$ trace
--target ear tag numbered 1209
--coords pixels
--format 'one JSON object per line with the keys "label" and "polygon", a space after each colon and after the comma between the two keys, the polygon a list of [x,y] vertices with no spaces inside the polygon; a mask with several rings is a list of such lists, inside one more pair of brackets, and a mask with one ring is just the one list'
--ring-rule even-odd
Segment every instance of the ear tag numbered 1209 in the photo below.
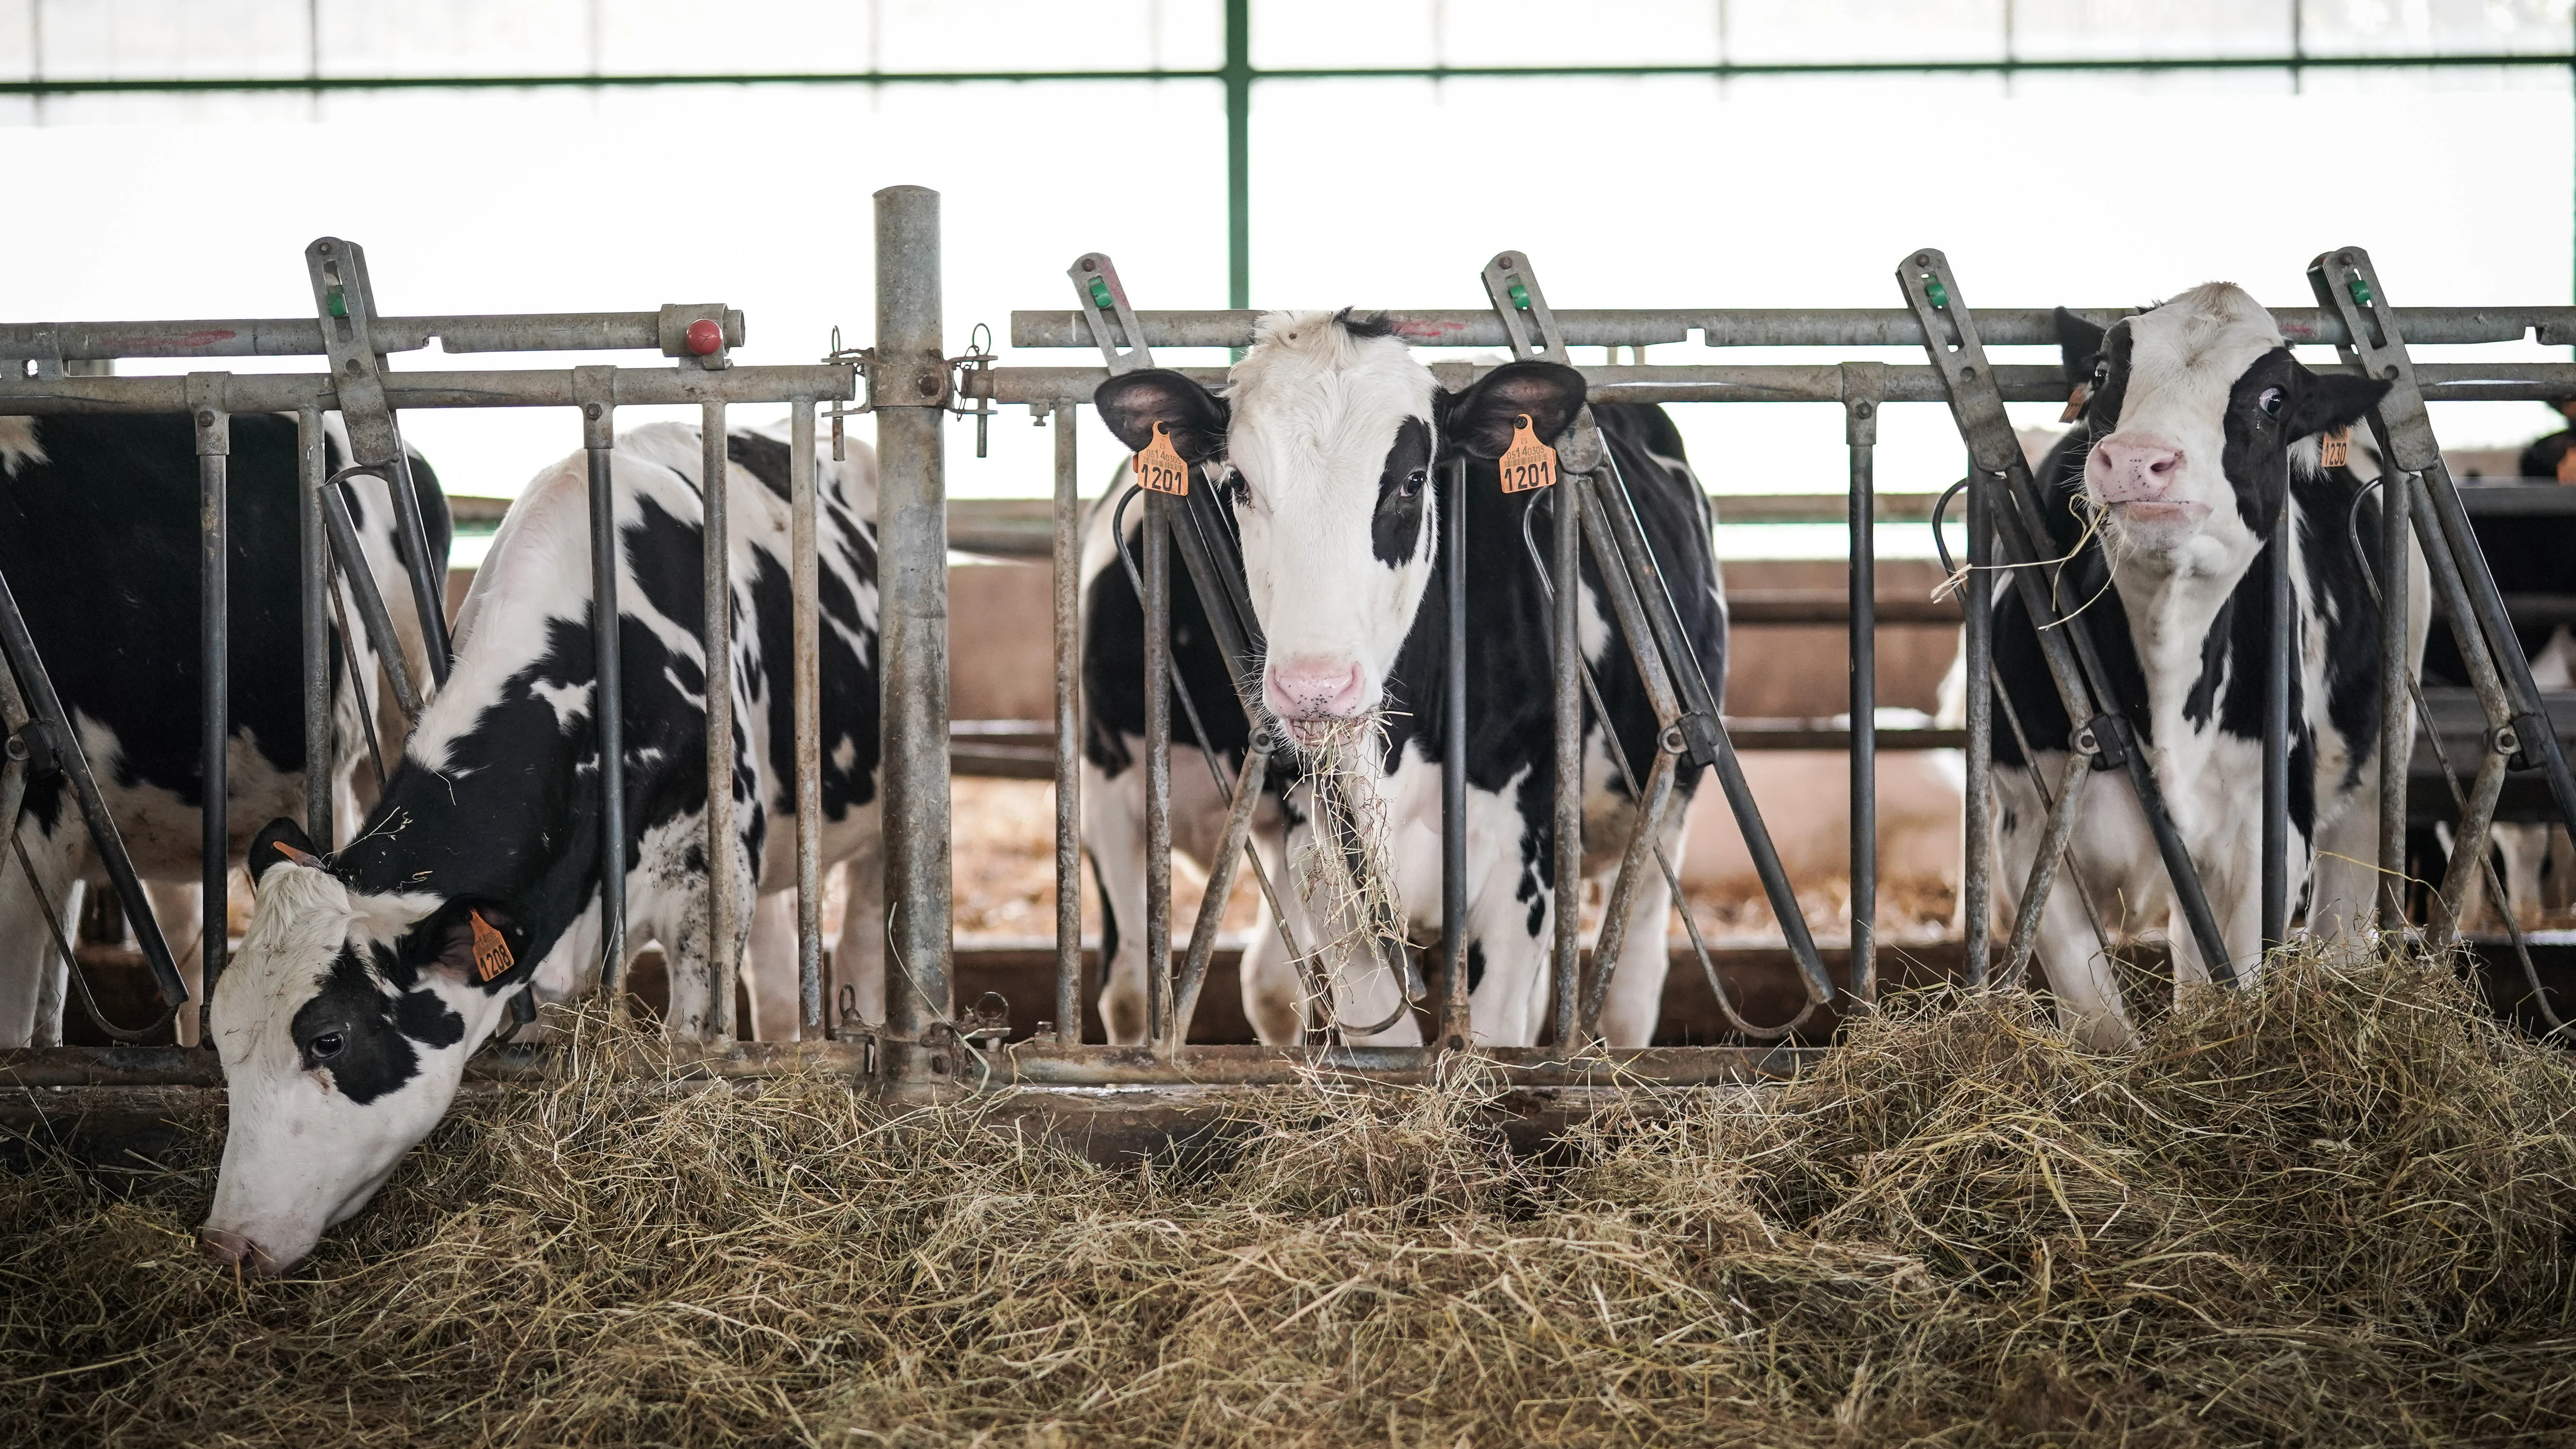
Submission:
{"label": "ear tag numbered 1209", "polygon": [[1135,456],[1134,463],[1138,486],[1146,490],[1176,496],[1186,496],[1189,488],[1189,470],[1170,440],[1167,425],[1158,421],[1154,426],[1154,436],[1147,446]]}
{"label": "ear tag numbered 1209", "polygon": [[2319,467],[2324,468],[2339,468],[2347,466],[2351,428],[2347,426],[2324,433],[2320,439]]}
{"label": "ear tag numbered 1209", "polygon": [[1499,460],[1501,488],[1506,495],[1549,487],[1557,481],[1558,464],[1556,450],[1536,437],[1531,419],[1526,413],[1516,417],[1514,438]]}
{"label": "ear tag numbered 1209", "polygon": [[472,952],[477,982],[487,984],[510,970],[514,963],[514,957],[502,933],[490,924],[476,911],[469,911],[473,940]]}

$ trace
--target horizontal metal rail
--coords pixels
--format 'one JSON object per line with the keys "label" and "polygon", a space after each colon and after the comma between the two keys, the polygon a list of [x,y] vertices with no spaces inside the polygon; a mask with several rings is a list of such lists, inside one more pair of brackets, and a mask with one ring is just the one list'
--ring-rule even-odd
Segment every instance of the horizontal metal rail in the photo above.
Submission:
{"label": "horizontal metal rail", "polygon": [[[797,399],[843,400],[855,397],[855,368],[847,363],[733,367],[716,372],[693,368],[615,368],[608,405],[630,406],[775,403]],[[573,407],[591,400],[577,394],[574,368],[386,373],[384,392],[392,408]],[[0,379],[0,415],[184,411],[188,404],[186,375]],[[337,409],[337,396],[328,374],[228,374],[226,397],[232,412],[291,412],[304,408]]]}
{"label": "horizontal metal rail", "polygon": [[[315,318],[0,323],[0,358],[79,360],[164,357],[317,356],[327,353],[321,322]],[[436,340],[448,354],[542,351],[661,350],[672,344],[663,327],[672,310],[638,312],[390,317],[372,318],[371,341],[384,352],[422,350]],[[725,310],[723,337],[727,347],[743,346],[746,325],[740,309]]]}
{"label": "horizontal metal rail", "polygon": [[[1780,365],[1584,365],[1581,369],[1590,383],[1589,400],[1596,402],[1842,402],[1842,370],[1837,364],[1784,364]],[[2415,370],[2424,397],[2439,401],[2544,401],[2576,395],[2576,364],[2535,362],[2419,364]],[[1099,367],[1005,367],[966,373],[961,393],[969,399],[989,397],[1000,403],[1051,406],[1087,402],[1109,373]],[[1996,365],[1992,373],[2006,401],[2063,402],[2068,390],[2061,367],[2052,365]],[[1884,372],[1884,402],[1947,402],[1937,371],[1927,366],[1888,365]],[[1454,362],[1431,364],[1443,387],[1461,388],[1493,367]],[[1225,381],[1226,368],[1203,367],[1173,369],[1213,387]],[[438,374],[405,374],[400,381],[415,385]],[[2337,364],[2318,364],[2315,371],[2353,370]]]}
{"label": "horizontal metal rail", "polygon": [[[1926,338],[1912,313],[1894,309],[1558,309],[1554,314],[1570,346],[1640,346],[1688,342],[1695,332],[1706,346],[1921,347]],[[2416,345],[2520,341],[2535,330],[2544,345],[2576,345],[2576,306],[2399,309],[2407,337]],[[1250,345],[1260,310],[1140,311],[1135,315],[1151,347],[1244,347]],[[1499,347],[1509,344],[1503,325],[1490,310],[1394,311],[1398,331],[1417,346]],[[1094,345],[1079,313],[1021,309],[1012,313],[1011,344],[1022,348],[1074,348]],[[2057,346],[2054,309],[2016,308],[1980,312],[1979,329],[1987,345]],[[2293,345],[2330,345],[2349,341],[2341,319],[2318,308],[2275,308],[2273,318]],[[2131,307],[2072,309],[2077,316],[2104,328],[2136,310]]]}

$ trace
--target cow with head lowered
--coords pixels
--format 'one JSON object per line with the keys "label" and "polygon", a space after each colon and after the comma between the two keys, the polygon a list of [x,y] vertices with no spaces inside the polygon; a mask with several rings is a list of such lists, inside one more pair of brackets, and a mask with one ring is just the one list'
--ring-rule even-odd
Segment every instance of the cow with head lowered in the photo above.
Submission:
{"label": "cow with head lowered", "polygon": [[[214,992],[211,1031],[225,1070],[231,1114],[214,1204],[200,1235],[210,1254],[257,1271],[278,1272],[309,1254],[322,1231],[361,1208],[453,1102],[468,1057],[495,1032],[522,986],[559,1001],[597,981],[604,936],[598,882],[603,865],[625,872],[629,954],[658,941],[669,962],[671,1031],[702,1039],[711,1019],[705,691],[729,688],[734,706],[735,919],[752,935],[755,896],[795,880],[789,449],[775,437],[738,432],[727,441],[734,655],[710,670],[704,647],[699,432],[656,423],[621,435],[611,458],[619,555],[625,838],[603,842],[585,467],[578,455],[539,476],[514,504],[459,614],[455,670],[418,724],[379,802],[345,847],[326,855],[290,821],[273,822],[250,851],[259,895],[245,943]],[[819,457],[823,857],[827,863],[866,859],[877,847],[878,694],[874,468],[863,452],[844,465]],[[852,901],[840,956],[868,1008],[881,1009],[881,922],[870,893]]]}
{"label": "cow with head lowered", "polygon": [[[2100,330],[2061,311],[2061,341],[2085,384],[2084,419],[2039,470],[2048,553],[2072,556],[2059,582],[2057,605],[2091,630],[2117,701],[2157,773],[2169,811],[2203,881],[2235,975],[2250,980],[2260,969],[2261,718],[2272,611],[2266,556],[2276,520],[2287,509],[2296,650],[2291,682],[2290,879],[2311,936],[2332,941],[2374,921],[2379,729],[2379,618],[2362,565],[2345,540],[2364,477],[2320,461],[2320,435],[2354,424],[2387,392],[2386,382],[2300,365],[2271,316],[2239,287],[2211,282]],[[2211,967],[2184,922],[2135,795],[2122,787],[2086,792],[2068,856],[2110,930],[2161,928],[2171,943],[2178,981],[2208,981]],[[2036,948],[2066,1024],[2103,1046],[2127,1041],[2131,1017],[2070,880],[2061,878],[2044,909]],[[1996,584],[1993,688],[2018,717],[2044,779],[2059,779],[2072,730],[2017,592]],[[2025,768],[2026,756],[1997,711],[1998,920],[2008,920],[2046,830],[2046,808]],[[2419,558],[2406,582],[2419,655],[2427,584]],[[2377,499],[2359,499],[2361,537],[2378,538]]]}
{"label": "cow with head lowered", "polygon": [[[180,1043],[196,1043],[200,962],[195,883],[202,878],[200,487],[193,420],[178,414],[0,416],[0,568],[171,946],[191,998],[174,1021]],[[375,784],[369,741],[398,750],[406,724],[381,676],[377,642],[363,628],[335,633],[330,659],[334,756],[308,762],[303,720],[299,432],[294,418],[270,413],[233,417],[228,472],[230,746],[227,757],[228,857],[239,861],[266,819],[303,808],[306,771],[318,767],[331,777],[345,817]],[[7,854],[0,854],[0,1047],[59,1044],[67,981],[53,932],[71,932],[77,892],[107,885],[66,775],[48,770],[30,780],[17,836],[40,890]],[[426,679],[428,662],[398,546],[392,494],[383,480],[360,474],[341,483],[368,574],[385,601],[412,679]],[[450,517],[434,472],[416,453],[410,467],[434,574],[444,575]],[[335,422],[324,436],[324,466],[336,472],[349,455]],[[359,618],[345,575],[333,586],[340,618]]]}
{"label": "cow with head lowered", "polygon": [[[1561,488],[1504,494],[1496,464],[1520,425],[1553,439],[1585,402],[1582,374],[1554,363],[1507,362],[1453,391],[1441,386],[1392,322],[1345,311],[1270,313],[1220,395],[1171,370],[1142,370],[1113,377],[1095,395],[1105,423],[1132,450],[1167,436],[1200,487],[1213,489],[1238,538],[1249,600],[1264,637],[1256,707],[1298,746],[1361,721],[1373,726],[1362,775],[1387,823],[1391,888],[1404,931],[1418,943],[1441,931],[1440,777],[1445,737],[1447,537],[1465,527],[1467,634],[1466,972],[1475,1040],[1496,1044],[1534,1043],[1547,1021],[1554,898],[1550,589],[1524,546],[1524,514],[1544,538]],[[1105,902],[1103,1018],[1116,1042],[1145,1035],[1142,612],[1111,526],[1121,488],[1097,511],[1084,562],[1085,836]],[[1712,548],[1710,511],[1668,418],[1653,407],[1596,403],[1593,411],[1710,681],[1723,680],[1725,619]],[[1584,710],[1586,872],[1614,866],[1636,812],[1610,751],[1643,780],[1659,733],[1654,715],[1587,560],[1571,598],[1608,715]],[[1395,972],[1368,952],[1323,952],[1317,990],[1266,923],[1243,960],[1246,1009],[1263,1041],[1296,1042],[1322,1007],[1352,1041],[1418,1042]],[[1186,574],[1174,575],[1175,689],[1189,696],[1231,778],[1251,731]],[[1667,885],[1650,871],[1602,1018],[1613,1045],[1644,1045],[1656,1024],[1666,963]],[[1263,851],[1299,949],[1317,953],[1324,904],[1303,900],[1278,867],[1304,847],[1312,829],[1310,787],[1297,785],[1265,809]],[[1223,808],[1176,707],[1174,836],[1184,850],[1214,841]],[[1693,772],[1684,772],[1661,835],[1676,862]],[[1455,459],[1467,464],[1465,518],[1452,517],[1438,479]],[[1126,509],[1129,538],[1143,510]]]}

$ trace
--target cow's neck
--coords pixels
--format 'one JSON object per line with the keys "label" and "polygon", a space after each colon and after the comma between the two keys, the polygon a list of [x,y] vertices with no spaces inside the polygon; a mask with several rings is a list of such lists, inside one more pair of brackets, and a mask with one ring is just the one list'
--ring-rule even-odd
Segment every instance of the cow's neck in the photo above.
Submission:
{"label": "cow's neck", "polygon": [[2157,752],[2176,764],[2193,751],[2187,743],[2205,735],[2189,717],[2195,691],[2206,693],[2202,678],[2207,667],[2225,668],[2225,658],[2208,658],[2212,632],[2257,555],[2246,550],[2214,546],[2173,555],[2131,555],[2116,562],[2113,574],[2147,690],[2151,731]]}

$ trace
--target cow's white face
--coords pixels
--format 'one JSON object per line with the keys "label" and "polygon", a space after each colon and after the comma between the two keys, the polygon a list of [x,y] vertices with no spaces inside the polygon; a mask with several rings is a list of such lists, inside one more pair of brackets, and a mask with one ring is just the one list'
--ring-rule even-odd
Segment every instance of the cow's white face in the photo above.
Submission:
{"label": "cow's white face", "polygon": [[1345,311],[1270,313],[1257,326],[1254,344],[1231,372],[1223,400],[1176,373],[1153,369],[1110,379],[1095,395],[1105,421],[1129,447],[1143,450],[1160,424],[1203,482],[1224,488],[1240,530],[1247,593],[1266,640],[1261,700],[1293,734],[1310,739],[1338,721],[1371,715],[1386,703],[1386,684],[1431,579],[1438,532],[1433,477],[1441,462],[1458,454],[1491,460],[1508,447],[1516,418],[1527,414],[1539,438],[1554,439],[1583,401],[1581,375],[1554,364],[1510,363],[1459,394],[1444,393],[1389,322]]}
{"label": "cow's white face", "polygon": [[258,1273],[280,1273],[308,1255],[323,1232],[370,1201],[407,1150],[428,1134],[453,1102],[468,1055],[498,1026],[506,998],[472,982],[472,927],[455,905],[428,896],[355,894],[322,867],[288,864],[263,870],[250,930],[212,997],[212,1031],[228,1083],[229,1121],[216,1195],[200,1239],[209,1255]]}
{"label": "cow's white face", "polygon": [[2234,579],[2251,564],[2286,500],[2290,445],[2361,417],[2388,385],[2345,374],[2316,374],[2295,361],[2271,315],[2240,287],[2211,282],[2113,325],[2102,338],[2087,416],[2094,439],[2083,476],[2088,499],[2100,508],[2114,558],[2162,573]]}

